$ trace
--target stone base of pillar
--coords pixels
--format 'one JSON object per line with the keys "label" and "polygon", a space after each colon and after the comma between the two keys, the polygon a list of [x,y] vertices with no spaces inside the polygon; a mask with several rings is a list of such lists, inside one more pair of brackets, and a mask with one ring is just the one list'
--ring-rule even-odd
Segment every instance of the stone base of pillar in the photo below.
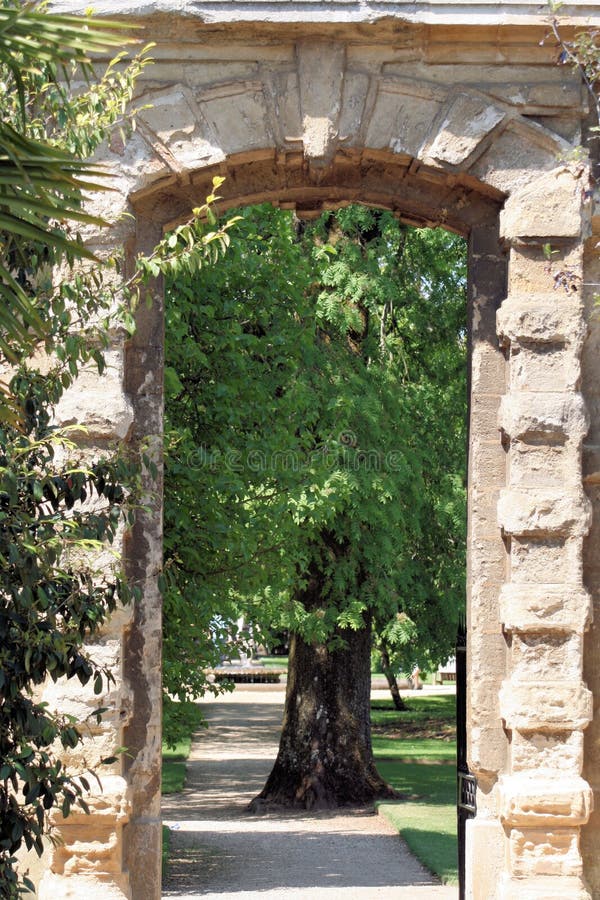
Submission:
{"label": "stone base of pillar", "polygon": [[500,893],[500,900],[556,900],[592,900],[592,896],[582,880],[576,877],[559,877],[553,876],[543,877],[531,878],[513,878],[507,877],[503,880]]}
{"label": "stone base of pillar", "polygon": [[124,890],[114,881],[108,881],[92,876],[67,876],[46,872],[38,888],[38,900],[131,900],[131,895],[126,885]]}
{"label": "stone base of pillar", "polygon": [[476,818],[466,822],[466,894],[467,900],[496,900],[500,883],[505,871],[505,832],[499,820]]}
{"label": "stone base of pillar", "polygon": [[57,841],[48,854],[49,868],[40,882],[38,893],[39,900],[123,900],[131,900],[132,896],[128,875],[123,866],[123,826],[129,819],[130,805],[127,781],[120,775],[106,775],[101,780],[101,786],[93,782],[94,793],[85,794],[91,815],[86,814],[81,808],[73,808],[68,818],[63,818],[59,810],[53,810],[51,818]]}

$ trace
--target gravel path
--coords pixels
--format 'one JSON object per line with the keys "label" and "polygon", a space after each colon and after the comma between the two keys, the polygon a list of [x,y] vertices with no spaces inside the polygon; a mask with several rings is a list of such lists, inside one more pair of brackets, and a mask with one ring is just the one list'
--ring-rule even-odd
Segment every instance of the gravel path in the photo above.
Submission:
{"label": "gravel path", "polygon": [[185,791],[163,798],[163,822],[171,828],[171,858],[168,881],[163,887],[163,898],[219,900],[355,900],[430,900],[456,900],[457,889],[439,884],[410,853],[394,829],[381,816],[365,813],[314,813],[293,812],[252,816],[246,812],[247,803],[261,790],[276,755],[282,713],[283,691],[239,691],[203,705],[210,728],[195,739],[188,764]]}

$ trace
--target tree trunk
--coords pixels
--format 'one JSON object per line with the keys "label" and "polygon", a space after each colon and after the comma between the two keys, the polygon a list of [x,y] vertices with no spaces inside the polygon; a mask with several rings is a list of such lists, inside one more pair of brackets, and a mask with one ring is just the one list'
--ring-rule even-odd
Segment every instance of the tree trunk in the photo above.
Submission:
{"label": "tree trunk", "polygon": [[382,648],[380,652],[383,672],[388,682],[388,684],[393,701],[395,709],[401,711],[406,711],[408,708],[400,694],[395,674],[392,668],[387,648]]}
{"label": "tree trunk", "polygon": [[297,634],[291,639],[285,708],[278,756],[264,789],[251,803],[249,809],[256,813],[273,806],[313,809],[325,809],[351,805],[365,805],[377,798],[391,798],[399,796],[381,777],[375,768],[372,751],[370,720],[370,645],[371,625],[358,631],[347,629],[336,632],[346,643],[346,649],[332,651],[323,645],[309,645]]}

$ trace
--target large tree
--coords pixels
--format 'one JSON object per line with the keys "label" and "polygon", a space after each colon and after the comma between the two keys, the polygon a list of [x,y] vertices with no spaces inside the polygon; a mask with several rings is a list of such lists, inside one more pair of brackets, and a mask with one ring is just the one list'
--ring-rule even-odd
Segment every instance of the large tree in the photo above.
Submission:
{"label": "large tree", "polygon": [[[398,613],[415,624],[414,654],[435,661],[447,655],[461,594],[464,491],[464,258],[460,240],[444,233],[409,230],[387,213],[353,207],[303,229],[289,214],[266,208],[244,211],[228,254],[215,269],[171,278],[167,291],[167,388],[168,446],[166,476],[167,571],[166,664],[167,688],[177,690],[169,674],[183,675],[188,698],[199,685],[189,676],[194,660],[205,661],[206,637],[241,611],[259,626],[283,624],[293,632],[285,717],[279,758],[257,806],[273,802],[311,806],[365,801],[388,790],[373,768],[369,729],[369,665],[373,622],[380,629]],[[191,621],[193,641],[181,640]]]}
{"label": "large tree", "polygon": [[[275,766],[254,807],[272,803],[312,807],[362,803],[389,792],[373,768],[369,716],[371,634],[374,627],[383,641],[394,633],[388,622],[413,622],[411,653],[435,661],[447,654],[461,596],[463,522],[447,531],[441,506],[463,512],[462,476],[464,448],[464,279],[459,242],[447,236],[415,232],[400,226],[389,214],[351,207],[307,230],[305,240],[332,246],[331,262],[320,272],[321,287],[316,304],[317,323],[326,337],[328,360],[340,374],[335,383],[335,402],[342,405],[348,449],[335,462],[332,470],[346,479],[347,494],[324,526],[316,514],[307,566],[302,572],[293,598],[305,609],[329,618],[330,630],[317,636],[300,628],[293,637],[281,743]],[[438,255],[443,246],[445,255],[442,265]]]}

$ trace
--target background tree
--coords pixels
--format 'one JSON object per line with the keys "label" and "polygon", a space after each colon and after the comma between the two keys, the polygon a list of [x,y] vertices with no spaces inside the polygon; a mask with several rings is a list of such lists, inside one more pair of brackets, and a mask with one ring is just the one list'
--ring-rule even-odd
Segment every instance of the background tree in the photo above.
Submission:
{"label": "background tree", "polygon": [[[454,515],[452,533],[444,532],[451,514],[464,509],[465,316],[463,251],[459,239],[442,233],[411,231],[386,214],[353,207],[303,229],[287,214],[265,207],[242,212],[227,257],[213,270],[172,277],[167,290],[167,410],[169,439],[166,470],[167,596],[165,675],[168,689],[197,662],[206,663],[207,636],[242,611],[257,626],[286,626],[293,634],[281,753],[260,801],[310,805],[364,801],[386,789],[372,766],[368,717],[370,630],[401,612],[416,623],[415,655],[428,653],[432,661],[449,655],[461,593],[464,523]],[[183,622],[198,626],[182,650]],[[194,678],[185,678],[189,699],[202,685]]]}
{"label": "background tree", "polygon": [[[121,69],[114,64],[86,90],[71,92],[70,83],[92,74],[90,52],[125,41],[123,35],[81,20],[46,15],[43,6],[4,1],[0,5],[0,79],[2,83],[0,139],[0,351],[6,380],[0,432],[0,828],[0,897],[14,898],[31,884],[19,872],[14,854],[22,843],[42,853],[42,836],[49,831],[47,812],[58,805],[66,816],[75,802],[86,808],[84,796],[89,781],[68,772],[54,753],[57,744],[75,748],[86,725],[52,712],[33,690],[47,678],[76,677],[83,685],[92,679],[97,694],[112,674],[96,664],[84,647],[84,640],[96,631],[119,601],[131,595],[116,571],[99,571],[93,561],[94,552],[110,545],[120,524],[125,496],[124,477],[132,484],[133,473],[127,461],[114,454],[98,460],[76,449],[73,430],[57,430],[52,423],[53,408],[84,366],[94,365],[102,372],[107,335],[122,327],[130,315],[114,301],[114,273],[105,281],[103,268],[95,264],[77,273],[69,267],[83,257],[90,258],[72,229],[77,221],[90,221],[81,208],[91,169],[82,161],[121,119],[143,59]],[[52,265],[63,265],[63,282],[55,287],[50,276]]]}
{"label": "background tree", "polygon": [[[344,500],[323,529],[324,508],[317,506],[314,549],[294,597],[306,609],[315,609],[333,624],[324,636],[298,629],[292,641],[283,730],[277,762],[255,805],[267,803],[328,806],[368,801],[387,792],[373,768],[369,726],[370,668],[370,630],[394,617],[405,616],[417,625],[411,649],[415,656],[447,656],[461,596],[441,577],[444,556],[455,577],[462,569],[460,532],[444,535],[435,506],[465,498],[460,484],[440,478],[450,462],[458,463],[459,483],[464,443],[464,269],[448,272],[447,264],[461,262],[459,241],[440,234],[409,231],[387,213],[351,207],[305,231],[305,239],[334,249],[322,273],[316,311],[321,333],[327,335],[327,356],[337,371],[351,372],[354,378],[338,379],[334,393],[338,418],[341,404],[355,456],[345,454],[337,463],[344,475],[354,469]],[[332,357],[333,335],[337,335],[340,358]],[[443,245],[446,267],[438,263]],[[307,538],[305,525],[299,540]]]}

